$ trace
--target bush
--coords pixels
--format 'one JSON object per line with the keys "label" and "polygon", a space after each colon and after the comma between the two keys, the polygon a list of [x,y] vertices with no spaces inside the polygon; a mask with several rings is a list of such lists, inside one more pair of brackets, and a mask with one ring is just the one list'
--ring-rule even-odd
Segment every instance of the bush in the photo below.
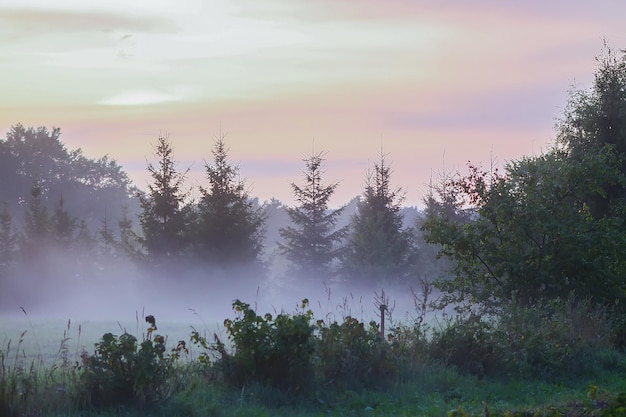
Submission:
{"label": "bush", "polygon": [[471,314],[467,317],[457,316],[454,321],[450,322],[442,329],[434,329],[429,351],[432,358],[447,365],[451,365],[462,371],[477,375],[493,374],[499,369],[499,361],[494,333],[493,323],[475,314]]}
{"label": "bush", "polygon": [[463,371],[478,375],[493,375],[503,371],[511,375],[529,378],[555,378],[589,374],[596,368],[605,368],[615,361],[615,356],[611,355],[610,324],[604,307],[595,305],[588,300],[581,300],[571,297],[538,302],[529,307],[511,301],[497,316],[486,319],[476,314],[458,317],[443,329],[434,331],[429,353],[432,357],[448,365],[452,365]]}
{"label": "bush", "polygon": [[313,385],[312,355],[314,346],[313,339],[312,312],[308,310],[304,311],[308,306],[308,300],[304,299],[301,305],[302,312],[292,315],[286,314],[258,316],[250,305],[237,300],[233,304],[233,309],[241,315],[234,320],[227,319],[224,323],[230,340],[234,348],[234,354],[229,354],[218,341],[217,349],[221,356],[218,365],[222,367],[224,377],[227,383],[239,387],[255,383],[267,384],[275,388],[291,393],[305,392]]}
{"label": "bush", "polygon": [[327,325],[323,320],[317,321],[317,333],[315,353],[317,378],[324,384],[332,383],[349,386],[353,389],[361,387],[379,387],[384,386],[391,381],[398,371],[397,363],[392,354],[390,345],[380,336],[376,323],[371,321],[367,329],[363,323],[356,319],[349,316],[340,324],[335,321]]}
{"label": "bush", "polygon": [[180,343],[172,352],[166,354],[165,337],[156,334],[152,339],[152,331],[156,329],[153,316],[149,316],[145,319],[152,325],[148,330],[148,337],[139,345],[137,338],[125,332],[119,337],[109,333],[104,334],[100,342],[96,343],[94,356],[83,353],[83,371],[81,375],[83,403],[96,407],[104,407],[116,405],[128,405],[143,408],[149,405],[169,399],[182,388],[177,384],[173,383],[171,379],[174,373],[174,365],[177,361],[181,352],[185,350],[184,343]]}
{"label": "bush", "polygon": [[540,378],[579,375],[591,372],[596,365],[602,365],[600,356],[610,347],[610,327],[605,308],[592,304],[590,300],[581,300],[571,297],[567,299],[556,299],[537,303],[531,307],[526,307],[513,303],[502,313],[499,319],[497,337],[498,350],[504,364],[509,371],[523,376]]}

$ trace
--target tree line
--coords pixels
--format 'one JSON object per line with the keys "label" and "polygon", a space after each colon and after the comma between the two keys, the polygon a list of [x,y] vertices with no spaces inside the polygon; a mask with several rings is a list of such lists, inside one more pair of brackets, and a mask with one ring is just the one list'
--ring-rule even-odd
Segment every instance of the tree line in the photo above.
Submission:
{"label": "tree line", "polygon": [[[592,88],[572,93],[556,131],[556,139],[548,152],[507,162],[503,169],[470,165],[467,173],[445,173],[432,184],[424,200],[424,214],[415,225],[404,227],[401,211],[404,191],[392,185],[392,167],[383,151],[371,171],[366,173],[365,187],[347,226],[338,226],[337,221],[345,207],[331,211],[327,203],[339,185],[324,179],[325,152],[310,154],[304,160],[303,179],[290,185],[297,204],[286,209],[290,223],[280,229],[279,251],[289,262],[289,273],[310,279],[376,283],[413,282],[426,270],[427,257],[436,255],[447,260],[450,273],[436,283],[443,294],[442,302],[498,314],[509,302],[528,306],[544,300],[570,296],[588,297],[601,304],[623,312],[626,288],[626,59],[607,48],[599,59]],[[251,265],[262,273],[263,237],[267,211],[250,197],[237,165],[231,163],[224,135],[216,137],[211,159],[205,162],[205,185],[199,187],[197,200],[185,189],[186,171],[178,171],[171,140],[160,136],[154,149],[155,161],[146,166],[152,180],[145,194],[133,188],[118,165],[106,157],[96,161],[85,159],[80,151],[68,152],[60,142],[58,130],[34,129],[16,125],[0,143],[0,166],[3,176],[2,197],[6,202],[0,217],[0,264],[5,277],[20,255],[30,257],[42,243],[62,243],[63,249],[92,247],[99,257],[124,256],[150,268],[195,264],[224,267]],[[73,209],[94,201],[100,210],[96,240],[71,213],[93,212]],[[17,202],[5,177],[30,190],[28,198]],[[134,196],[138,196],[137,218],[128,215],[128,208]],[[11,214],[21,211],[22,229],[18,232]],[[112,208],[110,201],[123,202]]]}
{"label": "tree line", "polygon": [[[110,272],[116,261],[124,260],[149,270],[193,267],[252,268],[260,275],[267,273],[264,239],[268,207],[276,202],[261,205],[249,195],[245,181],[240,178],[239,167],[231,162],[224,135],[215,138],[211,159],[204,163],[206,183],[195,190],[185,189],[187,171],[178,169],[172,142],[167,136],[159,137],[154,148],[154,160],[146,165],[151,179],[145,192],[135,189],[116,162],[106,157],[96,160],[85,159],[81,150],[68,151],[61,142],[59,129],[27,128],[19,124],[12,127],[5,140],[0,140],[0,165],[3,169],[2,197],[4,202],[0,214],[0,277],[5,284],[19,275],[36,275],[39,280],[53,279],[45,261],[52,256],[63,260],[64,266],[74,275],[105,275],[96,271]],[[319,152],[305,157],[302,183],[290,183],[297,203],[294,207],[283,207],[290,221],[279,229],[278,251],[289,263],[289,273],[304,279],[326,282],[339,277],[366,282],[399,282],[409,279],[415,272],[415,228],[404,228],[401,213],[402,191],[391,187],[391,168],[382,152],[372,172],[368,172],[365,190],[348,225],[336,226],[345,206],[332,211],[327,204],[339,182],[326,183],[324,177],[325,152]],[[33,271],[38,260],[42,260],[42,266]]]}

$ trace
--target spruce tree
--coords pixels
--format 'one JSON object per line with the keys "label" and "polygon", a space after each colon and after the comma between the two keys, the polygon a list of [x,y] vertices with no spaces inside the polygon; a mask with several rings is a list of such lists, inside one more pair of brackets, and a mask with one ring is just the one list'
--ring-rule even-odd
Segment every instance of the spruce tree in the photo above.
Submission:
{"label": "spruce tree", "polygon": [[285,242],[280,244],[281,249],[291,263],[293,272],[297,272],[309,277],[323,279],[331,276],[333,261],[339,257],[341,249],[337,245],[347,235],[347,226],[337,229],[335,225],[344,208],[344,206],[336,210],[329,210],[328,205],[329,200],[338,186],[338,181],[327,185],[323,183],[323,153],[309,155],[304,161],[306,168],[304,172],[305,183],[303,187],[291,182],[292,190],[298,205],[291,208],[287,208],[287,212],[293,225],[279,229]]}
{"label": "spruce tree", "polygon": [[239,167],[234,165],[229,161],[227,148],[224,141],[224,135],[220,135],[216,140],[212,151],[213,159],[212,164],[205,162],[206,178],[209,184],[208,188],[200,187],[201,197],[198,206],[198,220],[197,235],[194,240],[199,257],[210,264],[228,266],[253,262],[257,260],[262,248],[263,228],[265,219],[260,208],[256,207],[254,202],[250,200],[245,188],[245,183],[239,177]]}
{"label": "spruce tree", "polygon": [[350,231],[343,261],[343,272],[350,280],[374,283],[396,283],[408,278],[412,271],[414,258],[413,237],[411,230],[403,228],[403,219],[400,210],[404,195],[401,189],[392,189],[390,184],[392,170],[381,151],[380,160],[375,164],[373,172],[368,172],[364,193],[357,206],[357,213],[351,217]]}
{"label": "spruce tree", "polygon": [[173,258],[184,252],[183,240],[187,232],[188,219],[184,207],[185,194],[183,188],[187,172],[178,172],[173,155],[173,148],[168,137],[160,136],[155,149],[156,165],[148,164],[148,170],[153,180],[149,186],[147,195],[140,195],[140,203],[142,211],[140,215],[140,223],[143,234],[142,242],[150,258],[154,260],[161,260],[165,258]]}

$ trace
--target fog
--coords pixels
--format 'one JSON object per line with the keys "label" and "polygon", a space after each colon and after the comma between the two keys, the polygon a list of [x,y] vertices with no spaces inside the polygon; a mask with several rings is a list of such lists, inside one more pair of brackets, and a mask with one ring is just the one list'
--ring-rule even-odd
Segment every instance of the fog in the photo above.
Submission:
{"label": "fog", "polygon": [[155,315],[160,321],[181,322],[197,325],[201,323],[222,325],[224,319],[236,317],[232,307],[233,300],[238,299],[249,304],[259,314],[295,313],[304,298],[309,299],[309,306],[317,319],[341,320],[348,315],[367,322],[371,320],[379,321],[378,304],[383,296],[388,298],[392,320],[409,320],[416,315],[415,297],[421,295],[418,281],[403,286],[359,285],[330,280],[304,278],[277,271],[276,265],[264,270],[258,266],[221,269],[189,264],[154,267],[150,265],[141,266],[129,260],[123,261],[118,258],[114,264],[105,264],[89,258],[84,259],[85,266],[77,269],[77,259],[69,259],[59,251],[51,250],[36,260],[14,268],[2,286],[0,313],[5,317],[24,318],[24,310],[31,319],[96,320],[128,322],[147,314]]}

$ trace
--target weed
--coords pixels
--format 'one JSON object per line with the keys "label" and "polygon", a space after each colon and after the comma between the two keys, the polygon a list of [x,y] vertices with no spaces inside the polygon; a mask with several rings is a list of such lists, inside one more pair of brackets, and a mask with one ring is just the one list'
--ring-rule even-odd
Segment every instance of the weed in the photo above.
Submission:
{"label": "weed", "polygon": [[12,349],[10,339],[6,344],[6,348],[0,349],[0,415],[10,417],[23,415],[28,410],[37,391],[37,371],[35,361],[27,365],[25,356],[20,354],[20,350],[26,330],[21,335],[11,360]]}

